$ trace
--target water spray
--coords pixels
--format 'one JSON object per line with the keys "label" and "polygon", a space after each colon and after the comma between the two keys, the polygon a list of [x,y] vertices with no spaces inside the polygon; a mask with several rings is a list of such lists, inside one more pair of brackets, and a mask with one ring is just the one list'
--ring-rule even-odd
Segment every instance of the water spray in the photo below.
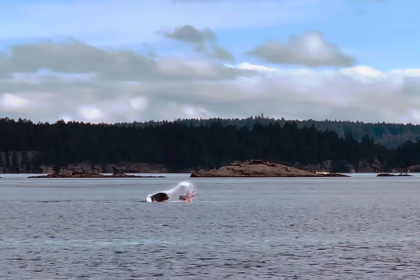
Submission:
{"label": "water spray", "polygon": [[178,193],[180,192],[178,191],[184,190],[184,193],[193,193],[194,195],[195,190],[195,186],[191,182],[185,181],[179,183],[172,188],[168,190],[160,191],[156,193],[152,194],[149,194],[146,199],[147,202],[154,202],[153,200],[160,202],[168,201],[171,197]]}

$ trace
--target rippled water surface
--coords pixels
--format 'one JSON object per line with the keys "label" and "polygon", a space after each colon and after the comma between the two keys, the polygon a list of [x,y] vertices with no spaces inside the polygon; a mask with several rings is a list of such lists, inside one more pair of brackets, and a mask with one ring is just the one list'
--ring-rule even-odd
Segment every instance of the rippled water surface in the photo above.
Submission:
{"label": "rippled water surface", "polygon": [[191,203],[142,203],[147,195],[155,191],[169,189],[180,181],[189,180],[187,175],[179,174],[160,179],[28,179],[23,175],[1,175],[0,188],[0,279],[305,279],[419,279],[420,259],[420,177],[394,178],[378,178],[373,175],[357,175],[350,178],[208,179],[190,179],[196,185],[199,196]]}

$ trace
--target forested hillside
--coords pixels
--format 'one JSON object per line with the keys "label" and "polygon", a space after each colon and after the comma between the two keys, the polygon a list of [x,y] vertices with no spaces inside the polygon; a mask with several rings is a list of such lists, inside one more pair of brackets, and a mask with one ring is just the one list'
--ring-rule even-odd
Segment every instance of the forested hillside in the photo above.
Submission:
{"label": "forested hillside", "polygon": [[[291,120],[267,118],[263,116],[252,117],[243,119],[223,119],[219,118],[207,119],[179,119],[174,122],[185,125],[200,126],[200,125],[209,126],[215,123],[220,123],[223,125],[232,125],[240,127],[247,126],[252,128],[255,123],[266,124],[273,124],[277,123],[282,126],[287,122],[295,122],[298,127],[309,127],[314,124],[317,129],[322,131],[329,130],[336,132],[340,137],[350,132],[359,143],[366,134],[372,137],[376,142],[380,143],[389,148],[394,148],[409,140],[416,141],[420,139],[420,125],[391,123],[370,123],[343,121],[336,121],[326,120],[322,121],[308,120]],[[166,122],[150,121],[148,122],[120,123],[117,125],[126,126],[144,127],[151,125],[156,126]]]}
{"label": "forested hillside", "polygon": [[263,159],[291,165],[305,165],[318,164],[329,161],[333,163],[333,171],[347,172],[350,164],[357,172],[362,162],[380,165],[380,169],[386,170],[390,168],[404,167],[420,164],[420,142],[407,142],[395,149],[390,149],[374,141],[372,137],[365,135],[360,142],[356,141],[350,133],[341,138],[335,131],[318,131],[314,125],[300,128],[296,123],[286,122],[283,126],[278,123],[262,124],[257,122],[252,126],[223,125],[217,122],[207,126],[195,126],[169,122],[154,126],[125,126],[105,124],[90,124],[59,121],[53,124],[43,123],[36,124],[26,120],[18,120],[0,119],[0,152],[27,151],[37,152],[36,156],[30,160],[32,165],[49,164],[58,168],[73,163],[87,161],[97,164],[121,162],[144,162],[167,165],[172,172],[189,168],[216,168],[233,161],[241,161],[251,159]]}

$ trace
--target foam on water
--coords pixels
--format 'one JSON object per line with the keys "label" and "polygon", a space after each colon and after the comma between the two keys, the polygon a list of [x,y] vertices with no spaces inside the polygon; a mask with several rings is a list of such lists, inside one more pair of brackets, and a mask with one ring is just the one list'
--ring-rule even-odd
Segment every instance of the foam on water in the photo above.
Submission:
{"label": "foam on water", "polygon": [[168,190],[159,191],[152,194],[149,194],[146,199],[147,202],[152,202],[150,197],[157,193],[164,192],[162,193],[167,193],[170,198],[174,195],[178,193],[182,190],[184,190],[184,194],[187,191],[195,191],[195,186],[191,182],[185,181],[183,181],[179,183],[172,188]]}

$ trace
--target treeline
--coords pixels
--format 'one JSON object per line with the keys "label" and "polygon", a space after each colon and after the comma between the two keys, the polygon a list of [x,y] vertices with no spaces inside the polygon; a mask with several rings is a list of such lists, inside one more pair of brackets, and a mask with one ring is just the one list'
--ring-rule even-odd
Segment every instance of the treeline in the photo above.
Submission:
{"label": "treeline", "polygon": [[246,126],[226,125],[216,122],[208,126],[198,126],[167,122],[155,126],[151,125],[141,127],[104,124],[91,124],[59,121],[53,124],[45,123],[35,124],[27,120],[18,120],[0,119],[0,151],[6,152],[15,151],[37,151],[36,164],[54,165],[57,169],[68,164],[89,161],[96,164],[123,162],[143,162],[165,164],[173,171],[202,167],[217,168],[233,161],[242,161],[250,159],[263,159],[288,164],[316,164],[330,160],[337,163],[336,171],[342,172],[339,162],[346,162],[354,166],[357,172],[359,162],[364,161],[371,163],[379,162],[384,169],[405,167],[420,164],[420,142],[407,142],[395,149],[390,149],[378,143],[369,135],[364,135],[359,143],[350,132],[341,138],[336,132],[328,130],[320,131],[313,125],[309,127],[300,127],[294,122],[262,124],[257,121],[252,127]]}
{"label": "treeline", "polygon": [[[327,120],[322,121],[308,120],[290,120],[269,118],[263,115],[259,116],[240,119],[236,118],[232,119],[213,118],[209,119],[178,119],[174,122],[184,125],[201,126],[209,126],[215,123],[219,123],[223,125],[231,125],[241,127],[247,126],[252,128],[257,123],[268,125],[277,123],[282,126],[288,122],[294,122],[300,128],[305,127],[309,127],[313,125],[319,130],[324,131],[328,130],[336,132],[338,135],[343,137],[347,134],[351,133],[356,140],[360,142],[366,134],[372,137],[377,142],[389,148],[395,148],[400,145],[409,140],[415,141],[420,140],[420,125],[393,123],[373,123]],[[125,126],[133,126],[137,127],[154,126],[162,125],[166,121],[149,121],[147,122],[119,123],[116,125]]]}

